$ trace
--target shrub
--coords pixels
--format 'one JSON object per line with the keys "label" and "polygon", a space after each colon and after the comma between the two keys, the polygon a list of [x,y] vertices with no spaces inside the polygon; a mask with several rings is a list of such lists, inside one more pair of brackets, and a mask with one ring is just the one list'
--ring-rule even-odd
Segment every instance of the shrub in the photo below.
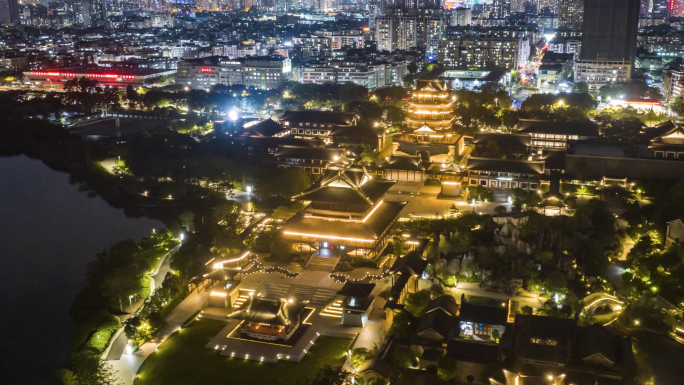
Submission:
{"label": "shrub", "polygon": [[354,368],[358,368],[361,367],[366,360],[368,360],[370,355],[368,350],[364,348],[357,348],[352,351],[352,354],[350,360],[351,364]]}
{"label": "shrub", "polygon": [[87,346],[96,350],[101,353],[107,346],[109,341],[112,337],[119,329],[122,326],[119,317],[107,313],[105,317],[104,314],[102,321],[88,341]]}

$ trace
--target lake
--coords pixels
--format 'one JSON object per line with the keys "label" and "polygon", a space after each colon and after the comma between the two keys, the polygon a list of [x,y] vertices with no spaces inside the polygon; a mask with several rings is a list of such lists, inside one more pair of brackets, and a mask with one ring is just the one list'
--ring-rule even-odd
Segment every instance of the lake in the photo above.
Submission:
{"label": "lake", "polygon": [[22,157],[0,158],[0,274],[0,367],[0,384],[42,384],[51,382],[57,369],[66,366],[72,340],[72,325],[68,312],[74,298],[84,285],[87,265],[96,255],[120,240],[131,239],[137,240],[164,226],[161,222],[145,218],[135,219],[126,217],[123,211],[112,207],[99,197],[89,198],[74,185],[69,184],[69,174],[53,171],[40,161]]}

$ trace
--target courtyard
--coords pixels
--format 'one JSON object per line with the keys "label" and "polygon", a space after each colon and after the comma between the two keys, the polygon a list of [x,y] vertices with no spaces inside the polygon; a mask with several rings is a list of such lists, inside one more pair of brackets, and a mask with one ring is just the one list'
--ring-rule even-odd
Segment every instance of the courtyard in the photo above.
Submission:
{"label": "courtyard", "polygon": [[346,361],[346,352],[351,342],[349,339],[321,336],[311,348],[308,354],[298,363],[282,361],[277,363],[267,363],[239,358],[232,358],[220,355],[220,351],[205,348],[205,345],[226,326],[226,322],[208,319],[200,319],[168,338],[160,348],[148,358],[140,369],[135,381],[136,385],[155,384],[173,385],[178,384],[224,384],[245,385],[259,383],[278,385],[293,385],[301,383],[314,376],[323,365],[340,366]]}

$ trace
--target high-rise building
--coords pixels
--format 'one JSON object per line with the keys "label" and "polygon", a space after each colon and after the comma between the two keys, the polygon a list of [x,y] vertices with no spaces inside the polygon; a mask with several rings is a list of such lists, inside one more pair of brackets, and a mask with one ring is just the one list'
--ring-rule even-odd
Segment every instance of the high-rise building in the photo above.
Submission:
{"label": "high-rise building", "polygon": [[470,26],[472,23],[472,12],[470,8],[457,8],[451,10],[450,21],[450,26]]}
{"label": "high-rise building", "polygon": [[20,17],[18,5],[18,0],[0,0],[0,24],[5,24],[16,23],[20,22]]}
{"label": "high-rise building", "polygon": [[670,12],[674,2],[674,0],[651,0],[651,7],[650,16],[656,18],[666,18],[670,17]]}
{"label": "high-rise building", "polygon": [[631,73],[636,57],[637,35],[640,4],[640,0],[584,0],[584,18],[582,32],[581,60],[577,63],[575,71],[575,80],[585,82],[591,85],[599,85],[608,83],[625,82],[631,80]]}
{"label": "high-rise building", "polygon": [[430,60],[436,58],[438,52],[439,42],[445,35],[445,26],[446,20],[441,9],[437,8],[429,8],[407,9],[396,8],[388,10],[385,16],[377,17],[375,21],[375,35],[378,51],[406,50],[417,48],[424,49],[426,57]]}
{"label": "high-rise building", "polygon": [[566,0],[559,5],[559,20],[558,24],[559,29],[567,31],[576,31],[578,32],[582,30],[584,7],[584,0]]}
{"label": "high-rise building", "polygon": [[503,18],[511,15],[511,0],[493,0],[493,10],[492,15],[496,18]]}

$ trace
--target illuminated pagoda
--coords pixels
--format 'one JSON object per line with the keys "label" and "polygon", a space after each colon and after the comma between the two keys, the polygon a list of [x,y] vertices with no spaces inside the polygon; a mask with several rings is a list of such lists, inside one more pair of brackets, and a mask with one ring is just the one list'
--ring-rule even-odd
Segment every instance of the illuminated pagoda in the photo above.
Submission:
{"label": "illuminated pagoda", "polygon": [[464,152],[464,137],[456,132],[452,127],[455,121],[453,110],[453,104],[455,99],[444,80],[419,80],[416,89],[412,94],[405,123],[407,130],[396,140],[399,144],[398,150],[404,153],[414,155],[419,154],[434,162],[445,163]]}
{"label": "illuminated pagoda", "polygon": [[301,314],[304,309],[304,305],[295,303],[291,300],[282,299],[278,300],[267,299],[250,296],[250,298],[239,308],[227,317],[243,321],[240,326],[241,337],[245,337],[269,341],[281,341],[288,342],[300,325],[301,321]]}
{"label": "illuminated pagoda", "polygon": [[416,89],[413,93],[408,108],[408,116],[405,123],[413,130],[423,130],[415,134],[419,135],[427,135],[434,134],[436,131],[450,129],[454,121],[453,106],[453,97],[445,81],[441,80],[419,80]]}
{"label": "illuminated pagoda", "polygon": [[373,258],[380,254],[389,242],[389,232],[406,202],[385,202],[383,196],[397,181],[380,180],[373,178],[364,167],[350,165],[340,167],[329,167],[318,181],[305,191],[293,198],[308,203],[305,209],[287,222],[283,228],[283,237],[290,242],[293,250],[300,251],[324,251],[340,255],[345,253],[356,257]]}

